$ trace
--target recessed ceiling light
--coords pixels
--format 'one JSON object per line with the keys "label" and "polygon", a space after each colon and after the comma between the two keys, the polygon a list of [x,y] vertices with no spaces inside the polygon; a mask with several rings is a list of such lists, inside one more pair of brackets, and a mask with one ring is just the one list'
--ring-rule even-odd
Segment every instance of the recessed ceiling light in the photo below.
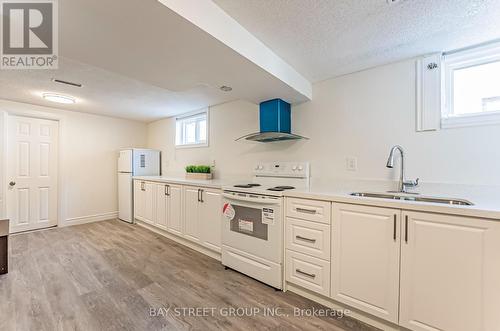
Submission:
{"label": "recessed ceiling light", "polygon": [[223,85],[223,86],[220,87],[220,91],[221,90],[225,92],[229,92],[232,91],[232,87]]}
{"label": "recessed ceiling light", "polygon": [[43,98],[49,101],[66,104],[74,104],[76,101],[74,97],[63,95],[52,93],[43,93]]}

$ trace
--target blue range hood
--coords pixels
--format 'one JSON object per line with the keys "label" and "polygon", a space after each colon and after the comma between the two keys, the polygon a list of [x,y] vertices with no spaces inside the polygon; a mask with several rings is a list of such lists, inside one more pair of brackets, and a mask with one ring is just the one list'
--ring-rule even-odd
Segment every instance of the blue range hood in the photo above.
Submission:
{"label": "blue range hood", "polygon": [[236,139],[236,141],[244,139],[251,141],[263,142],[263,143],[279,141],[290,140],[309,139],[292,133],[291,132],[291,108],[290,104],[280,99],[273,99],[260,103],[260,132],[246,135]]}

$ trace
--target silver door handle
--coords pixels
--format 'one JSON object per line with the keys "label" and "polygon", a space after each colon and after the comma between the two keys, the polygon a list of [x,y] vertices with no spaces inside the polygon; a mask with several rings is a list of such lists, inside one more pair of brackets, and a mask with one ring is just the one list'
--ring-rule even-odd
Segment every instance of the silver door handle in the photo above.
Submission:
{"label": "silver door handle", "polygon": [[408,243],[408,215],[405,215],[405,243]]}
{"label": "silver door handle", "polygon": [[312,214],[316,214],[317,212],[317,210],[312,209],[300,208],[296,208],[296,211],[299,212],[307,213]]}
{"label": "silver door handle", "polygon": [[317,242],[316,241],[316,239],[312,239],[300,236],[297,235],[296,238],[297,239],[313,243]]}
{"label": "silver door handle", "polygon": [[203,197],[204,190],[202,188],[200,191],[200,202],[204,203],[202,202],[204,202]]}
{"label": "silver door handle", "polygon": [[296,272],[303,275],[313,278],[317,277],[315,276],[317,275],[309,273],[299,270],[301,269],[296,269]]}
{"label": "silver door handle", "polygon": [[398,215],[394,214],[393,221],[393,240],[396,241],[397,239],[397,232],[396,234],[397,228],[397,216]]}
{"label": "silver door handle", "polygon": [[16,185],[16,182],[12,181],[8,184],[12,187]]}

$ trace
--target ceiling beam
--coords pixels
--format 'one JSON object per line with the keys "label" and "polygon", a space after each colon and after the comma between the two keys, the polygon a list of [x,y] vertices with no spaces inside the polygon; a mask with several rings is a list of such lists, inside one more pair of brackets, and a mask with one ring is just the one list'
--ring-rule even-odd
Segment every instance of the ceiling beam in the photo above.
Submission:
{"label": "ceiling beam", "polygon": [[157,0],[161,3],[173,11],[229,47],[247,59],[282,81],[308,99],[312,100],[312,84],[292,67],[254,36],[244,28],[235,20],[214,3],[210,0]]}

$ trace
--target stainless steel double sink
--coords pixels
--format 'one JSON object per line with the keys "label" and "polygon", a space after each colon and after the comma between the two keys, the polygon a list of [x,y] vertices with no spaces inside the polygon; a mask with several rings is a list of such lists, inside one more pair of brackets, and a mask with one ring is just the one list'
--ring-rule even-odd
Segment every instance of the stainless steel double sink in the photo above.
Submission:
{"label": "stainless steel double sink", "polygon": [[452,205],[467,206],[471,206],[475,204],[467,200],[463,199],[448,198],[434,197],[418,196],[397,194],[387,193],[380,193],[360,192],[350,193],[351,196],[360,197],[373,198],[377,198],[395,200],[410,201],[423,202],[443,204]]}

